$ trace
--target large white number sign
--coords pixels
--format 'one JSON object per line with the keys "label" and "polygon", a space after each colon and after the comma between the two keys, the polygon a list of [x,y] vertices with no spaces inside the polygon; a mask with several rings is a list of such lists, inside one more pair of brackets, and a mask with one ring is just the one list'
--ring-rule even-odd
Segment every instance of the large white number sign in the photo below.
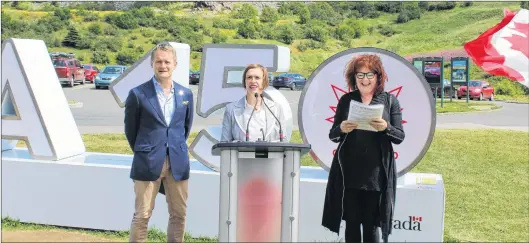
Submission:
{"label": "large white number sign", "polygon": [[[238,100],[244,96],[245,92],[242,83],[242,72],[247,65],[256,63],[265,66],[271,72],[285,72],[289,70],[290,62],[290,50],[285,47],[274,45],[221,45],[212,44],[204,46],[202,60],[196,111],[202,117],[206,118],[215,111],[220,109],[231,102]],[[216,171],[220,171],[220,157],[211,155],[211,150],[212,146],[220,141],[221,125],[217,125],[201,130],[189,148],[193,157],[208,167]],[[282,108],[285,115],[286,124],[281,124],[284,127],[286,139],[289,140],[292,132],[292,112],[288,102],[284,96],[276,89],[270,87],[264,92],[268,96]],[[229,75],[230,71],[233,72],[239,76],[239,82],[233,82],[237,79],[235,75]],[[232,80],[228,81],[229,76],[233,76]]]}
{"label": "large white number sign", "polygon": [[2,140],[3,150],[12,149],[18,140],[24,140],[32,157],[38,159],[57,160],[85,153],[85,147],[56,74],[45,44],[43,40],[17,39],[7,39],[2,46],[2,80],[1,84],[2,94]]}
{"label": "large white number sign", "polygon": [[376,48],[358,48],[344,51],[333,56],[325,61],[313,72],[308,81],[301,96],[298,119],[299,126],[304,142],[312,145],[311,155],[321,166],[328,170],[332,162],[333,155],[337,147],[337,143],[331,142],[328,138],[329,131],[332,126],[337,104],[341,96],[350,91],[346,86],[344,71],[347,64],[354,56],[365,54],[374,54],[380,57],[389,80],[385,85],[387,91],[395,95],[399,100],[403,116],[403,125],[406,136],[404,142],[399,145],[394,145],[398,176],[410,171],[422,158],[430,146],[434,133],[436,121],[435,106],[429,86],[424,78],[413,65],[403,58],[391,52]]}

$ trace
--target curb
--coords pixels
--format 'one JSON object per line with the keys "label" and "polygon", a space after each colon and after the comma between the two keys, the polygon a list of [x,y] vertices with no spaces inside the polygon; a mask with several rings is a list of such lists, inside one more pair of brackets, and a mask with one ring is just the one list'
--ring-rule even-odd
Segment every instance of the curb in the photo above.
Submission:
{"label": "curb", "polygon": [[504,106],[499,105],[499,108],[487,110],[481,110],[465,112],[452,112],[438,113],[435,114],[439,115],[450,115],[465,114],[480,113],[493,112],[498,111],[504,108],[502,107]]}
{"label": "curb", "polygon": [[81,108],[83,107],[83,103],[81,102],[77,102],[73,104],[69,104],[69,107],[72,108]]}
{"label": "curb", "polygon": [[497,101],[505,103],[520,104],[529,104],[529,102],[513,101],[498,100],[494,100]]}

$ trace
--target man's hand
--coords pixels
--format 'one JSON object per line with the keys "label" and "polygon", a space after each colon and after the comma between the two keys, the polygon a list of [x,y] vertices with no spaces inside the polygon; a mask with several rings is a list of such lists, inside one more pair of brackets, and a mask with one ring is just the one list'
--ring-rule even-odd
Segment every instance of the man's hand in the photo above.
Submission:
{"label": "man's hand", "polygon": [[357,129],[358,123],[355,122],[350,120],[344,120],[346,121],[342,121],[341,125],[340,123],[340,128],[342,132],[347,133],[351,133],[349,132],[353,131],[356,127]]}
{"label": "man's hand", "polygon": [[384,131],[387,127],[387,123],[384,119],[380,118],[378,118],[370,121],[370,125],[378,131]]}

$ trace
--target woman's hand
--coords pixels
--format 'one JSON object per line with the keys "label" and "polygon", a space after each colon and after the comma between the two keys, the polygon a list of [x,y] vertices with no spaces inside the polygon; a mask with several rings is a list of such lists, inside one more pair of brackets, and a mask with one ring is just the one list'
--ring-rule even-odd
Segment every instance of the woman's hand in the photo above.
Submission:
{"label": "woman's hand", "polygon": [[380,118],[378,118],[370,121],[370,125],[378,131],[384,131],[387,127],[387,123],[384,119]]}
{"label": "woman's hand", "polygon": [[356,128],[357,128],[358,125],[359,124],[353,121],[348,120],[344,120],[340,125],[341,132],[348,133],[352,131]]}

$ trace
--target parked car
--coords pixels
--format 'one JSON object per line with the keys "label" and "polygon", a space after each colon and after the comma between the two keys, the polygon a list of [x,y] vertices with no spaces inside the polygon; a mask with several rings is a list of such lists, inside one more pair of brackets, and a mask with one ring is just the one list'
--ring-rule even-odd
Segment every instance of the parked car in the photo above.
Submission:
{"label": "parked car", "polygon": [[195,71],[189,70],[189,80],[190,84],[198,84],[199,82],[200,77],[200,73],[199,71]]}
{"label": "parked car", "polygon": [[[471,80],[469,83],[470,88],[469,89],[469,97],[470,99],[474,99],[476,98],[480,100],[488,99],[492,101],[494,100],[495,89],[491,84],[486,81],[480,80]],[[467,86],[465,85],[459,87],[456,95],[458,99],[465,98],[467,93]]]}
{"label": "parked car", "polygon": [[99,70],[95,65],[91,64],[84,64],[83,67],[85,71],[85,80],[87,81],[91,81],[89,82],[94,83],[95,79],[95,77],[99,72]]}
{"label": "parked car", "polygon": [[76,83],[85,84],[85,73],[83,68],[81,64],[75,57],[74,53],[51,53],[50,56],[55,69],[57,75],[61,84],[66,84],[72,88]]}
{"label": "parked car", "polygon": [[292,73],[282,73],[274,78],[272,86],[277,89],[281,88],[282,87],[290,88],[292,90],[302,89],[305,85],[306,82],[306,78],[300,74]]}
{"label": "parked car", "polygon": [[[451,88],[451,81],[447,79],[444,79],[444,96],[446,97],[450,97],[451,94],[455,99],[456,95],[456,92],[455,87],[451,93],[452,86]],[[441,98],[441,87],[439,86],[435,88],[432,87],[432,92],[435,97],[435,91],[437,88],[437,97]]]}
{"label": "parked car", "polygon": [[108,88],[111,83],[122,74],[124,73],[124,72],[127,68],[127,66],[119,65],[108,65],[110,66],[105,66],[102,71],[95,78],[95,89],[99,89],[103,87]]}

